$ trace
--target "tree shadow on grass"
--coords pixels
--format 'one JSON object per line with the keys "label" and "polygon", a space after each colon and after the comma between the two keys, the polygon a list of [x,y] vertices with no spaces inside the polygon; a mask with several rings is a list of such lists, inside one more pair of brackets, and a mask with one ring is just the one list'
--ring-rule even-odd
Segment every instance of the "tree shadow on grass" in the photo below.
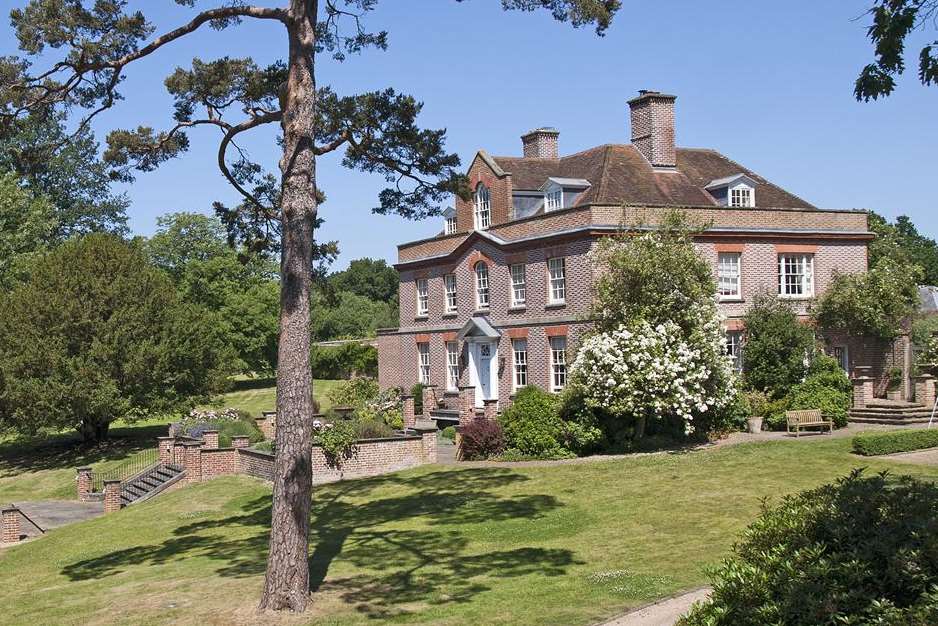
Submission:
{"label": "tree shadow on grass", "polygon": [[[367,616],[384,618],[407,613],[419,605],[440,605],[466,602],[490,588],[494,579],[530,575],[559,576],[576,561],[570,550],[517,545],[481,553],[461,532],[463,526],[521,519],[535,519],[563,506],[552,495],[503,495],[496,490],[528,480],[525,476],[498,467],[435,472],[423,475],[393,475],[347,482],[316,488],[311,519],[310,585],[312,593],[334,594]],[[179,527],[161,544],[135,547],[68,564],[61,571],[72,580],[85,580],[114,575],[134,566],[164,564],[191,558],[210,559],[219,563],[214,573],[227,577],[255,576],[264,573],[270,521],[269,496],[246,500],[239,515],[196,522]],[[339,562],[341,573],[329,576],[330,569]]]}
{"label": "tree shadow on grass", "polygon": [[84,444],[76,433],[66,433],[43,437],[22,437],[0,444],[0,477],[13,476],[21,473],[68,468],[75,468],[100,462],[120,460],[142,450],[156,447],[156,438],[167,433],[166,425],[156,424],[143,426],[117,427],[111,429],[107,440],[94,445]]}

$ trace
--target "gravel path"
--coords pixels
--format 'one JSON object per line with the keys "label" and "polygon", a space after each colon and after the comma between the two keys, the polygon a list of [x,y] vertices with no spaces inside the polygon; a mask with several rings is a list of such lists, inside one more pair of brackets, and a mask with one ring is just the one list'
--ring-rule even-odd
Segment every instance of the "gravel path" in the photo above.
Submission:
{"label": "gravel path", "polygon": [[683,615],[688,611],[695,602],[706,599],[712,590],[709,586],[653,603],[634,610],[603,623],[597,626],[672,626]]}

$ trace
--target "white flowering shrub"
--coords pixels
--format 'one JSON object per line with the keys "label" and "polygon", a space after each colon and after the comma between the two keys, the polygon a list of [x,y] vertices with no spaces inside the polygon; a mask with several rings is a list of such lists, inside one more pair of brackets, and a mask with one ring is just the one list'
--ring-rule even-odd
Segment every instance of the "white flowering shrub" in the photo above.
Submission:
{"label": "white flowering shrub", "polygon": [[697,420],[727,406],[736,395],[730,357],[725,356],[725,344],[718,320],[714,315],[711,320],[701,320],[698,331],[689,336],[673,321],[665,321],[654,326],[642,319],[592,336],[583,341],[571,369],[572,383],[578,386],[581,396],[588,407],[622,418],[656,420],[677,416],[683,421],[686,435],[695,432]]}

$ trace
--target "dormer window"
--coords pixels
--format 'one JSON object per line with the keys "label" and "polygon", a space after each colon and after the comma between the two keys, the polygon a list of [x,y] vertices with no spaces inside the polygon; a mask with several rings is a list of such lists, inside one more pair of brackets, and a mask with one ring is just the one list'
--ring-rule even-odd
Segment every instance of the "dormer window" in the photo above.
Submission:
{"label": "dormer window", "polygon": [[742,173],[712,181],[704,187],[720,205],[733,208],[748,208],[756,206],[755,197],[756,181],[746,174]]}
{"label": "dormer window", "polygon": [[457,230],[456,210],[451,207],[442,212],[445,220],[444,227],[444,235],[456,234]]}
{"label": "dormer window", "polygon": [[476,189],[474,200],[474,226],[475,230],[487,230],[491,224],[491,211],[490,194],[489,190],[484,184],[480,183]]}
{"label": "dormer window", "polygon": [[563,208],[563,190],[558,188],[545,193],[545,212],[557,210]]}
{"label": "dormer window", "polygon": [[754,206],[753,200],[753,189],[743,184],[730,188],[730,198],[729,207],[750,207]]}
{"label": "dormer window", "polygon": [[589,181],[581,179],[550,177],[539,189],[543,192],[544,212],[549,212],[559,210],[570,206],[574,206],[576,198],[582,194],[582,192],[590,187]]}

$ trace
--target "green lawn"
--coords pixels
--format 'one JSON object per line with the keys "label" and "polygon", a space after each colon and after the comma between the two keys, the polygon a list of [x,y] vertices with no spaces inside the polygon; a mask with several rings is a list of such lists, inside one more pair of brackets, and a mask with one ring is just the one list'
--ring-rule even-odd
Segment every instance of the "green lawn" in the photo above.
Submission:
{"label": "green lawn", "polygon": [[[122,465],[129,464],[146,449],[156,448],[156,437],[167,435],[167,425],[175,418],[168,417],[127,424],[118,421],[112,426],[108,442],[92,447],[82,446],[76,434],[66,433],[36,438],[14,438],[0,439],[0,504],[25,500],[75,498],[75,469],[86,464],[101,472],[116,470]],[[238,382],[242,389],[221,395],[218,406],[244,409],[257,417],[262,410],[272,410],[275,406],[275,388],[272,381]],[[320,402],[328,407],[327,391],[342,381],[328,380],[315,380],[314,395]],[[252,383],[258,386],[246,390]]]}
{"label": "green lawn", "polygon": [[[219,399],[213,406],[238,408],[259,417],[262,411],[275,410],[276,400],[276,388],[273,379],[239,380],[237,385],[240,389],[224,394]],[[326,411],[332,406],[327,397],[328,392],[343,381],[316,379],[313,384],[314,396],[319,403],[322,411]]]}
{"label": "green lawn", "polygon": [[391,475],[318,487],[314,496],[311,563],[314,593],[309,614],[258,618],[253,612],[262,584],[269,523],[270,486],[244,477],[229,477],[172,492],[113,515],[57,530],[40,540],[0,551],[0,599],[6,623],[185,624],[276,623],[301,624],[590,624],[635,605],[707,582],[704,569],[726,555],[738,533],[758,512],[761,500],[825,483],[857,466],[938,478],[938,469],[851,456],[847,439],[747,444],[700,452],[667,454],[546,467],[426,467]]}

